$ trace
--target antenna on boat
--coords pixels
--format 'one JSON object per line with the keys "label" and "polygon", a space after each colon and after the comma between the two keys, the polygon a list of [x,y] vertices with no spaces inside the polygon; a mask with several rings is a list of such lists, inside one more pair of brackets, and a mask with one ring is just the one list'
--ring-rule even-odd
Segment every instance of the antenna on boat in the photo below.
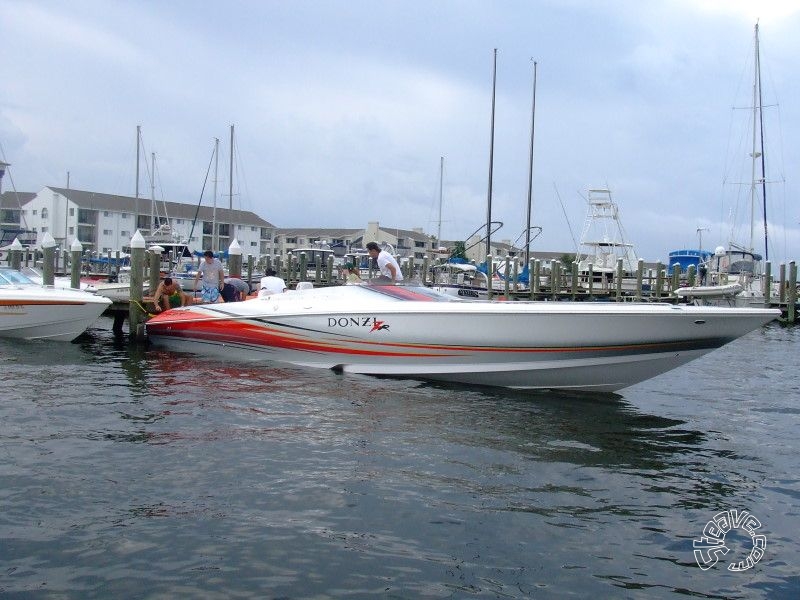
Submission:
{"label": "antenna on boat", "polygon": [[533,174],[534,152],[535,117],[536,95],[537,71],[537,62],[531,58],[533,62],[533,80],[532,103],[531,130],[530,142],[529,161],[527,205],[527,221],[526,234],[525,257],[525,264],[528,265],[530,261],[530,246],[531,240],[530,236],[531,226],[532,200],[532,184]]}

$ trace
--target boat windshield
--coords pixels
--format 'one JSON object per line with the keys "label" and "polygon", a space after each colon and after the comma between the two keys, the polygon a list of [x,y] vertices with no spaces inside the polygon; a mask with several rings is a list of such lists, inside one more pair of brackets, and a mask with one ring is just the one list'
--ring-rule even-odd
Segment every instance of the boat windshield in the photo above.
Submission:
{"label": "boat windshield", "polygon": [[458,302],[460,300],[427,287],[416,285],[379,285],[367,283],[359,287],[400,300],[429,302],[427,301],[440,302]]}
{"label": "boat windshield", "polygon": [[34,283],[28,278],[17,270],[9,268],[2,268],[0,271],[0,285],[34,285]]}

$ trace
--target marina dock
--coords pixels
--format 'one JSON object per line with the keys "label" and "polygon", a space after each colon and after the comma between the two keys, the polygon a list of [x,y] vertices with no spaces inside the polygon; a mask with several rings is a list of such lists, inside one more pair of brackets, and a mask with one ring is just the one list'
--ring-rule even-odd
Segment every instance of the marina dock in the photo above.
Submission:
{"label": "marina dock", "polygon": [[[564,264],[554,261],[546,269],[540,260],[532,259],[528,265],[529,281],[523,282],[519,276],[521,270],[519,261],[513,257],[505,257],[500,284],[496,279],[488,291],[489,299],[495,301],[566,301],[691,303],[703,299],[677,294],[678,290],[696,285],[699,277],[692,266],[684,273],[678,265],[673,265],[672,273],[668,277],[666,266],[659,263],[647,270],[640,259],[635,273],[624,273],[620,260],[614,273],[593,273],[590,265],[588,271],[579,271],[577,263]],[[125,320],[129,319],[129,329],[134,339],[144,339],[143,324],[156,309],[149,291],[154,290],[163,274],[159,254],[145,250],[143,243],[141,248],[132,248],[130,282],[126,292],[107,294],[113,302],[106,312],[114,318],[114,331],[122,334]],[[248,256],[244,273],[242,267],[242,254],[231,252],[225,268],[230,276],[242,278],[256,290],[263,269],[275,269],[292,290],[301,282],[309,282],[316,287],[342,284],[331,256],[324,265],[319,263],[309,270],[304,253],[284,261],[279,258],[265,257],[259,265],[252,255]],[[773,281],[771,265],[767,264],[766,275],[771,284],[764,289],[772,290],[777,282],[778,294],[767,294],[760,305],[780,309],[785,323],[797,323],[797,268],[795,260],[779,266],[777,281]],[[405,280],[429,286],[433,284],[430,268],[433,264],[427,258],[418,262],[409,259],[402,267]],[[61,255],[64,261],[61,272],[71,276],[75,288],[82,275],[82,249],[75,248],[72,253]],[[45,248],[34,261],[51,279],[56,273],[56,257],[52,248]],[[105,271],[89,274],[98,281],[118,281],[120,276],[119,262],[109,257]],[[8,262],[17,268],[21,267],[21,254],[11,251]],[[363,274],[367,280],[378,273],[371,270]],[[194,290],[184,289],[191,294]]]}

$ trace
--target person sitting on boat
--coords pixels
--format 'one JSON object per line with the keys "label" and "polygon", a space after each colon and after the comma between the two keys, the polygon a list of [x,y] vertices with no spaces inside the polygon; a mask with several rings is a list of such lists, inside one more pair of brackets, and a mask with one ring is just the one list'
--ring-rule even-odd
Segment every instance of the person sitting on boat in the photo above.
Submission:
{"label": "person sitting on boat", "polygon": [[211,250],[204,251],[204,258],[198,267],[194,282],[194,289],[197,289],[197,283],[202,275],[202,289],[201,294],[202,302],[207,303],[217,303],[223,301],[220,294],[224,286],[224,271],[221,262],[216,258]]}
{"label": "person sitting on boat", "polygon": [[184,306],[191,301],[191,297],[183,292],[179,284],[169,277],[167,277],[160,282],[154,294],[153,299],[156,312],[159,312],[180,306]]}
{"label": "person sitting on boat", "polygon": [[[250,287],[246,281],[236,277],[226,277],[224,281],[226,289],[230,285],[233,289],[233,294],[230,300],[226,297],[224,298],[226,302],[235,301],[242,301],[246,299],[250,292]],[[223,296],[225,291],[223,290]]]}
{"label": "person sitting on boat", "polygon": [[344,265],[341,271],[341,275],[346,284],[353,284],[362,283],[362,279],[352,263],[348,263]]}
{"label": "person sitting on boat", "polygon": [[278,293],[282,293],[286,291],[287,287],[285,282],[282,278],[278,277],[276,271],[272,269],[266,269],[265,276],[261,279],[259,297],[263,297]]}
{"label": "person sitting on boat", "polygon": [[366,247],[368,253],[372,259],[377,259],[377,263],[381,276],[377,278],[378,282],[398,282],[403,280],[403,276],[400,269],[399,265],[393,256],[389,252],[380,249],[379,245],[375,242],[369,242]]}

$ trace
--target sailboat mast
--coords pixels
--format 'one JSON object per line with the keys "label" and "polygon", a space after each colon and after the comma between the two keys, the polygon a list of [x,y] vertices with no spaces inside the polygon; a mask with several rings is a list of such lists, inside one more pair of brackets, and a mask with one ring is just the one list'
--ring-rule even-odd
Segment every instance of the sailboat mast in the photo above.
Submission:
{"label": "sailboat mast", "polygon": [[[496,77],[497,51],[495,47],[493,62],[493,79],[492,92],[491,115],[490,140],[489,173],[487,199],[487,215],[486,252],[487,257],[491,254],[491,232],[492,210],[492,194],[493,172],[493,160],[494,140],[495,118]],[[489,263],[489,259],[487,258],[487,274],[490,279],[492,276],[492,267]]]}
{"label": "sailboat mast", "polygon": [[219,156],[219,139],[215,137],[215,147],[214,151],[215,169],[214,175],[213,196],[212,227],[212,248],[217,248],[218,244],[218,236],[216,219],[217,201],[218,160]]}
{"label": "sailboat mast", "polygon": [[767,208],[765,159],[764,144],[763,105],[762,89],[761,84],[760,55],[758,32],[758,22],[755,26],[755,53],[756,83],[758,94],[758,120],[760,131],[760,152],[761,174],[760,180],[762,188],[762,205],[764,236],[764,241],[765,261],[769,260],[768,237]]}
{"label": "sailboat mast", "polygon": [[233,177],[234,155],[234,125],[232,124],[230,128],[230,162],[229,185],[229,229],[229,244],[233,242],[234,236],[233,229],[234,227],[232,213],[233,205],[232,201],[233,195]]}
{"label": "sailboat mast", "polygon": [[441,244],[441,235],[442,213],[443,185],[443,173],[444,157],[440,157],[440,165],[439,198],[438,222],[437,235],[437,251]]}
{"label": "sailboat mast", "polygon": [[151,235],[153,234],[156,228],[155,221],[156,223],[155,191],[155,155],[154,151],[151,155],[151,178],[150,182],[151,192]]}
{"label": "sailboat mast", "polygon": [[526,234],[525,257],[525,265],[530,264],[530,242],[532,207],[532,186],[533,174],[534,152],[535,117],[536,95],[537,71],[537,62],[533,60],[533,79],[532,102],[531,133],[529,155],[529,170],[527,202],[527,221]]}
{"label": "sailboat mast", "polygon": [[750,192],[750,205],[751,210],[750,221],[750,233],[748,249],[752,252],[754,251],[754,238],[755,216],[756,194],[757,189],[756,168],[758,156],[757,151],[757,139],[759,110],[758,103],[758,48],[757,39],[758,25],[756,24],[755,50],[754,67],[754,75],[752,91],[752,113],[753,124],[751,140],[751,169]]}
{"label": "sailboat mast", "polygon": [[139,190],[140,168],[140,150],[141,126],[137,124],[136,131],[136,162],[135,185],[135,204],[134,227],[134,231],[138,230],[139,202]]}

